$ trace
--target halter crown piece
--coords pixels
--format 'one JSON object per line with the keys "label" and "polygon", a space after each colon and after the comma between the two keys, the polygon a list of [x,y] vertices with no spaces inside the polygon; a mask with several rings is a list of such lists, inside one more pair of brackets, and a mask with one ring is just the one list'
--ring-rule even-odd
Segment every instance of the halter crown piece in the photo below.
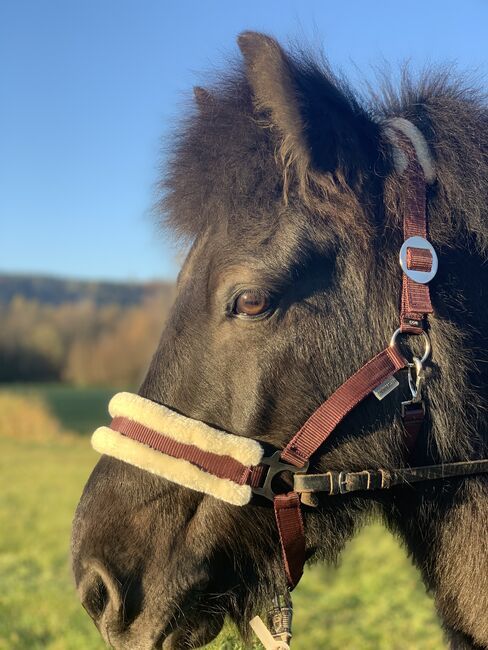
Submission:
{"label": "halter crown piece", "polygon": [[[318,505],[317,493],[337,495],[355,491],[380,490],[415,482],[488,472],[488,459],[420,467],[405,467],[397,469],[366,469],[362,471],[329,471],[320,475],[309,472],[311,458],[350,411],[371,394],[381,400],[400,385],[394,375],[401,370],[407,370],[412,399],[399,404],[408,447],[412,450],[425,418],[426,410],[421,394],[426,380],[424,366],[431,353],[427,318],[433,311],[428,284],[437,272],[437,255],[427,238],[426,183],[434,181],[434,168],[425,139],[415,126],[401,117],[387,122],[385,133],[391,143],[396,167],[409,189],[403,220],[404,243],[399,255],[403,278],[399,327],[387,347],[342,384],[328,399],[315,410],[284,449],[269,453],[258,441],[221,431],[137,395],[126,393],[115,394],[109,405],[112,424],[96,429],[91,443],[96,450],[191,489],[210,495],[235,506],[246,506],[255,495],[273,502],[288,588],[288,593],[275,596],[269,615],[268,628],[258,616],[249,623],[267,650],[288,650],[290,646],[292,609],[290,594],[301,578],[305,561],[305,538],[301,506],[314,507]],[[426,343],[423,356],[408,362],[397,347],[401,335],[421,335]],[[293,490],[281,493],[273,479],[285,471],[293,475]]]}

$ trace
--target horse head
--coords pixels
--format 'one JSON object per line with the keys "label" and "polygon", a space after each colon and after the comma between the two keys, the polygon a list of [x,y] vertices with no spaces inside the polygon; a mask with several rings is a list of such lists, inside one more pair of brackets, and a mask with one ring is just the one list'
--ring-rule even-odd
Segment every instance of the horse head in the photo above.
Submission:
{"label": "horse head", "polygon": [[[459,120],[477,122],[465,100],[439,79],[418,89],[406,82],[400,98],[387,91],[387,99],[366,108],[344,82],[333,75],[327,65],[307,55],[286,53],[274,39],[251,32],[238,37],[244,63],[208,89],[195,89],[196,107],[177,133],[163,184],[161,207],[168,225],[191,245],[177,282],[177,296],[139,396],[217,429],[281,450],[320,403],[387,343],[397,324],[401,276],[397,270],[397,253],[403,240],[400,215],[408,199],[388,121],[399,117],[412,123],[412,138],[427,177],[432,173],[430,155],[434,155],[436,181],[428,187],[430,234],[438,249],[454,251],[436,280],[431,336],[436,352],[429,389],[430,431],[418,453],[423,461],[467,458],[477,444],[472,435],[454,436],[456,424],[468,430],[465,402],[479,403],[480,392],[470,387],[470,378],[478,372],[477,387],[487,380],[474,367],[468,328],[458,326],[461,320],[479,328],[481,316],[466,313],[461,296],[453,299],[453,285],[471,299],[466,267],[456,275],[454,259],[462,259],[468,238],[487,241],[486,222],[474,208],[487,195],[488,180],[480,181],[481,144],[460,136]],[[273,510],[259,498],[240,508],[106,456],[102,456],[88,481],[75,516],[72,547],[74,572],[81,600],[107,642],[115,648],[141,650],[198,647],[215,638],[228,614],[247,637],[249,619],[286,586]],[[365,493],[319,498],[318,507],[304,509],[306,556],[334,561],[362,521],[377,512],[405,538],[430,587],[438,582],[433,549],[425,550],[421,534],[434,538],[444,503],[428,490],[417,495]],[[342,422],[312,460],[317,471],[402,466],[408,461],[408,451],[397,410],[398,397],[366,400]],[[409,393],[405,376],[398,391]],[[460,141],[469,155],[461,161]]]}

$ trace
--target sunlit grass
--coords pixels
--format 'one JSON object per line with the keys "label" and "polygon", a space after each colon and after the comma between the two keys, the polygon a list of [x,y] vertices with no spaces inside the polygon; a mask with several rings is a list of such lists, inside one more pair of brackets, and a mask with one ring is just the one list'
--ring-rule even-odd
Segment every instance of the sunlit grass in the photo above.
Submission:
{"label": "sunlit grass", "polygon": [[69,566],[69,539],[72,514],[88,471],[97,458],[85,442],[74,439],[70,446],[54,443],[18,442],[4,439],[0,441],[0,531],[0,650],[82,650],[104,648],[93,625],[76,601]]}
{"label": "sunlit grass", "polygon": [[44,402],[36,394],[29,397],[10,391],[1,391],[0,396],[0,438],[8,438],[20,440],[47,441],[61,437],[64,433],[59,422]]}
{"label": "sunlit grass", "polygon": [[[88,438],[71,436],[69,443],[52,439],[43,443],[0,438],[0,650],[95,650],[104,648],[92,623],[77,601],[69,569],[69,537],[72,516],[85,481],[98,456],[90,450]],[[416,572],[395,540],[376,524],[364,530],[346,549],[341,566],[337,569],[316,566],[308,570],[294,597],[295,609],[294,650],[443,650],[445,646],[431,601],[425,594]],[[230,630],[226,629],[216,642],[208,646],[214,650],[236,650],[242,647]],[[91,431],[95,422],[88,422]]]}
{"label": "sunlit grass", "polygon": [[96,426],[103,424],[109,420],[107,406],[110,399],[117,390],[103,387],[91,387],[75,388],[68,385],[53,383],[44,384],[15,384],[7,386],[9,391],[30,397],[41,397],[52,413],[59,421],[61,426],[77,433],[86,434],[94,430]]}

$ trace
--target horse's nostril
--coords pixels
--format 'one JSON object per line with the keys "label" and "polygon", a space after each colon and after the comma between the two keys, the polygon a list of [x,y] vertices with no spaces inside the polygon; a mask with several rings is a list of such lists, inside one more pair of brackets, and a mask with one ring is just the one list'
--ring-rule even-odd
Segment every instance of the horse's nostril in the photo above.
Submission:
{"label": "horse's nostril", "polygon": [[87,567],[86,573],[79,585],[80,597],[83,607],[97,624],[105,613],[112,619],[116,617],[120,611],[121,601],[120,593],[117,582],[108,572],[108,571],[97,562],[92,562]]}
{"label": "horse's nostril", "polygon": [[95,575],[92,582],[88,587],[86,591],[82,596],[82,604],[83,606],[94,621],[99,620],[103,613],[109,600],[109,594],[106,586],[100,576]]}

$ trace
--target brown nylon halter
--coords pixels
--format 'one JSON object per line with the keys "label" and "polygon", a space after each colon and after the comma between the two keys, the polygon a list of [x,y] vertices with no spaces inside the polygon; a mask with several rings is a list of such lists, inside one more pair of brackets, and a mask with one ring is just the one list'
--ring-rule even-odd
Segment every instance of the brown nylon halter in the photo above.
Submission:
{"label": "brown nylon halter", "polygon": [[[396,348],[388,347],[366,364],[355,374],[337,389],[335,393],[314,412],[284,449],[281,455],[283,461],[300,468],[304,467],[313,455],[351,410],[357,405],[388,377],[407,366],[407,362]],[[302,576],[305,559],[305,542],[300,498],[297,492],[293,491],[285,495],[276,496],[274,502],[275,513],[279,531],[286,574],[290,588],[294,588]]]}
{"label": "brown nylon halter", "polygon": [[[305,538],[301,504],[306,501],[304,494],[319,491],[335,494],[354,490],[387,488],[404,480],[406,475],[403,471],[369,470],[354,473],[330,472],[320,475],[307,474],[311,458],[350,411],[380,386],[391,380],[396,372],[410,366],[394,343],[395,336],[391,345],[368,362],[334,392],[308,419],[283,450],[263,459],[258,467],[247,467],[230,457],[222,457],[194,446],[177,442],[130,419],[118,417],[112,421],[111,427],[126,436],[170,456],[186,460],[206,472],[242,485],[249,485],[255,494],[264,496],[273,500],[285,571],[290,590],[296,586],[302,574],[305,561]],[[399,142],[409,161],[402,177],[409,190],[403,221],[405,256],[401,302],[399,333],[414,334],[425,334],[427,315],[433,312],[428,285],[417,282],[410,277],[411,272],[430,273],[434,268],[434,251],[427,241],[426,183],[423,171],[410,140],[400,131],[395,129]],[[407,444],[412,447],[424,419],[425,407],[418,399],[402,404],[402,414],[407,434]],[[290,470],[294,475],[294,489],[286,494],[275,493],[272,483],[274,476]],[[439,478],[440,474],[431,467],[425,469],[427,478]],[[456,466],[449,475],[469,473]],[[407,246],[411,237],[418,245]],[[478,463],[478,471],[488,471],[483,467]],[[421,471],[414,480],[421,480]],[[324,487],[324,480],[331,482]]]}
{"label": "brown nylon halter", "polygon": [[[366,364],[335,391],[309,418],[280,454],[282,460],[299,468],[303,467],[349,412],[386,379],[408,364],[396,347],[388,347]],[[300,496],[295,490],[287,494],[276,496],[274,502],[275,514],[280,536],[284,564],[289,586],[292,590],[297,585],[302,575],[305,561],[305,541]],[[405,241],[413,237],[427,238],[426,185],[424,173],[411,142],[398,130],[397,137],[408,159],[408,165],[403,173],[405,182],[409,190],[403,220],[403,232]],[[433,312],[428,285],[415,282],[403,273],[400,319],[400,331],[411,334],[421,334],[425,331],[427,315]],[[407,251],[408,270],[429,271],[433,262],[431,253],[426,250],[411,248]],[[406,411],[404,420],[409,438],[416,437],[423,423],[425,409],[415,407]]]}

